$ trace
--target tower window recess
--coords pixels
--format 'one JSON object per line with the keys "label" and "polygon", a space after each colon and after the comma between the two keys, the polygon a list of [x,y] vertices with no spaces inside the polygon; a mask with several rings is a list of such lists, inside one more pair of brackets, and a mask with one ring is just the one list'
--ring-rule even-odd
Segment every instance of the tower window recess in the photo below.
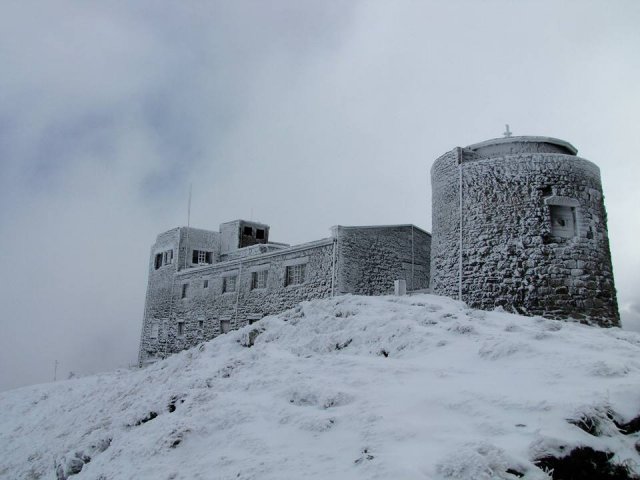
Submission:
{"label": "tower window recess", "polygon": [[265,237],[265,230],[263,229],[256,229],[256,239],[264,239]]}
{"label": "tower window recess", "polygon": [[155,257],[154,266],[156,270],[159,269],[162,265],[162,253],[158,253],[160,254],[156,254]]}
{"label": "tower window recess", "polygon": [[184,335],[184,322],[178,322],[178,333],[176,333],[180,336]]}
{"label": "tower window recess", "polygon": [[556,237],[563,238],[572,238],[576,236],[576,226],[575,207],[556,205],[550,205],[551,229],[551,234]]}
{"label": "tower window recess", "polygon": [[182,284],[181,294],[181,298],[186,298],[188,293],[188,288],[189,284],[187,283],[183,283],[185,284]]}
{"label": "tower window recess", "polygon": [[253,231],[252,227],[248,226],[245,226],[243,229],[243,235],[247,236],[251,236],[253,235]]}
{"label": "tower window recess", "polygon": [[236,276],[227,276],[229,277],[224,277],[223,282],[223,293],[234,292],[236,289]]}
{"label": "tower window recess", "polygon": [[198,326],[201,330],[202,329],[204,325],[204,321],[203,320],[199,320],[198,322]]}
{"label": "tower window recess", "polygon": [[192,263],[200,265],[203,264],[212,264],[212,252],[205,251],[201,250],[193,250],[192,255]]}
{"label": "tower window recess", "polygon": [[157,339],[159,335],[159,326],[157,323],[152,325],[150,334],[150,338],[155,339]]}
{"label": "tower window recess", "polygon": [[267,287],[268,270],[259,270],[261,271],[252,272],[251,289],[263,289]]}
{"label": "tower window recess", "polygon": [[287,286],[291,285],[295,285],[304,283],[305,279],[306,269],[306,264],[297,264],[297,265],[286,266],[285,285]]}
{"label": "tower window recess", "polygon": [[209,280],[207,279],[206,278],[203,282],[203,288],[208,288],[209,284]]}

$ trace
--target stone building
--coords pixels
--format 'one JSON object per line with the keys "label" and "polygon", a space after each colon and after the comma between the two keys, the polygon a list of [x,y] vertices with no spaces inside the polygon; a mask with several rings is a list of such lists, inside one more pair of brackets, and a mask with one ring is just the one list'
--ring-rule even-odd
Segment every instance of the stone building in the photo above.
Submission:
{"label": "stone building", "polygon": [[520,136],[490,140],[463,148],[456,148],[438,158],[431,169],[433,218],[431,260],[431,286],[433,293],[461,299],[472,307],[492,309],[498,306],[527,315],[540,315],[551,318],[571,317],[605,326],[620,326],[607,232],[607,222],[599,170],[595,164],[577,156],[576,148],[564,141],[553,138]]}
{"label": "stone building", "polygon": [[377,295],[392,293],[395,280],[405,280],[408,292],[430,288],[433,293],[460,299],[472,307],[489,310],[500,306],[509,311],[552,318],[572,318],[604,326],[620,326],[613,276],[599,167],[578,155],[575,147],[562,140],[547,137],[511,136],[454,149],[438,158],[431,168],[433,241],[430,234],[412,225],[333,228],[331,237],[295,246],[269,242],[269,225],[239,220],[222,224],[218,232],[182,227],[160,234],[152,248],[139,359],[141,365],[291,307],[301,301],[349,293]]}
{"label": "stone building", "polygon": [[296,305],[300,301],[350,293],[354,294],[375,295],[394,293],[394,280],[405,280],[408,291],[427,289],[429,284],[431,235],[423,230],[412,225],[350,227],[342,226],[333,227],[329,238],[294,246],[269,241],[269,225],[241,220],[221,224],[219,232],[185,227],[175,228],[159,235],[151,249],[148,284],[139,356],[141,365],[171,354]]}

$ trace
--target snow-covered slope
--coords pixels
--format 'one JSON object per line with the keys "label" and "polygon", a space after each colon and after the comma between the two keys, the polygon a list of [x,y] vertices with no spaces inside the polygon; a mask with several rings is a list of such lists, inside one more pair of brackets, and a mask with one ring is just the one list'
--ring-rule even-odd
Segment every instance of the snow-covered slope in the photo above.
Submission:
{"label": "snow-covered slope", "polygon": [[[640,413],[640,335],[618,329],[602,329],[570,323],[471,310],[454,300],[428,295],[405,297],[342,297],[305,303],[296,309],[266,319],[141,370],[121,371],[0,393],[0,478],[58,478],[86,479],[446,479],[549,478],[532,461],[545,455],[563,456],[579,445],[616,453],[613,460],[637,468],[640,458],[635,448],[637,434],[625,435],[618,427]],[[582,421],[583,430],[570,421]]]}

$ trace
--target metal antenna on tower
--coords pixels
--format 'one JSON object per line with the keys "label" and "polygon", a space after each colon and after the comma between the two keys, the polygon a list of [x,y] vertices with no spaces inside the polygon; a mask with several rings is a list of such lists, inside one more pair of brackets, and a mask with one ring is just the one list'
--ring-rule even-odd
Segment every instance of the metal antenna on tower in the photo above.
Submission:
{"label": "metal antenna on tower", "polygon": [[54,363],[54,379],[52,380],[56,381],[57,380],[57,376],[58,360],[56,359]]}
{"label": "metal antenna on tower", "polygon": [[509,129],[509,124],[506,124],[506,130],[503,134],[505,138],[508,138],[512,136],[512,132]]}

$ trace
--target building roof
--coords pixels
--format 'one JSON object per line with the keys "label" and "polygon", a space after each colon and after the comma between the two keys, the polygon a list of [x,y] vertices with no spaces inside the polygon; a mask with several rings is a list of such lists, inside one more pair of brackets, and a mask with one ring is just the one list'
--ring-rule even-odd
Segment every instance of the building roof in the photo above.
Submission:
{"label": "building roof", "polygon": [[509,137],[495,138],[467,146],[466,148],[474,151],[488,147],[516,143],[528,143],[551,144],[565,149],[573,155],[576,155],[578,151],[573,145],[566,141],[552,137],[540,136],[513,136]]}

